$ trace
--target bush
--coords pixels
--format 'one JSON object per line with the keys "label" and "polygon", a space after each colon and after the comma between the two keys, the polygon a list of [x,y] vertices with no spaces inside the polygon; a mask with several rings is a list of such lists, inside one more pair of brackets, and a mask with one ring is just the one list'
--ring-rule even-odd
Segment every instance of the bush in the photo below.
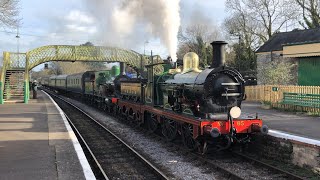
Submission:
{"label": "bush", "polygon": [[279,60],[277,61],[272,61],[267,63],[263,66],[258,68],[259,76],[260,80],[262,84],[269,84],[286,85],[290,85],[294,79],[295,75],[292,74],[292,71],[295,66],[297,66],[293,63]]}

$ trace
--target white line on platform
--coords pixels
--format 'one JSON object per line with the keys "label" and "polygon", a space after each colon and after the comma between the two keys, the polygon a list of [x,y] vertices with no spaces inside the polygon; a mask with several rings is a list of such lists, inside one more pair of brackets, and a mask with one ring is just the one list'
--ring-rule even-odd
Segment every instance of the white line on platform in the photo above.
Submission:
{"label": "white line on platform", "polygon": [[90,180],[94,180],[96,179],[92,170],[88,162],[81,146],[70,125],[66,118],[63,111],[62,110],[52,98],[51,96],[44,91],[42,90],[51,100],[58,110],[61,116],[69,134],[69,136],[72,140],[74,148],[76,152],[84,173],[86,179]]}
{"label": "white line on platform", "polygon": [[268,134],[275,137],[287,139],[296,141],[312,145],[320,146],[320,141],[318,140],[308,138],[295,135],[289,134],[288,133],[276,130],[269,130]]}

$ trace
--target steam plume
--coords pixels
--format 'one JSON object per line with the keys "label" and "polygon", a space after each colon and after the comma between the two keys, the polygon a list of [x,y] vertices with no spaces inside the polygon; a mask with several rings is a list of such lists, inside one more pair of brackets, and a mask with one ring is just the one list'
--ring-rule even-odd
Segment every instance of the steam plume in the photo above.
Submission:
{"label": "steam plume", "polygon": [[[97,18],[105,21],[107,25],[108,30],[103,32],[111,34],[106,36],[109,41],[115,41],[114,37],[121,39],[123,43],[129,44],[142,45],[147,39],[152,37],[156,38],[159,37],[161,41],[166,47],[174,62],[176,60],[177,42],[177,36],[180,24],[180,13],[179,15],[180,8],[179,4],[180,0],[124,0],[120,3],[116,3],[112,0],[87,0],[88,4],[93,5],[94,10]],[[108,17],[102,17],[104,16],[110,16]],[[106,7],[106,9],[102,8]]]}

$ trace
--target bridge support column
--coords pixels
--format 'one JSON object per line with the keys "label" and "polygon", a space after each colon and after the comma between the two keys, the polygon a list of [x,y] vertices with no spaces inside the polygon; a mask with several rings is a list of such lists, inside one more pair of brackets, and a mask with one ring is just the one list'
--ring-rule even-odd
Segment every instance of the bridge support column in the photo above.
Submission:
{"label": "bridge support column", "polygon": [[5,77],[7,65],[9,61],[9,52],[3,52],[3,58],[2,71],[0,77],[0,104],[4,104],[4,93]]}
{"label": "bridge support column", "polygon": [[26,55],[26,60],[25,67],[26,65],[25,69],[25,73],[24,78],[25,76],[24,83],[24,103],[28,104],[29,96],[30,92],[29,94],[29,70],[28,65],[29,67],[29,57],[27,52]]}
{"label": "bridge support column", "polygon": [[3,101],[3,94],[2,81],[0,81],[0,104],[1,104],[5,103]]}

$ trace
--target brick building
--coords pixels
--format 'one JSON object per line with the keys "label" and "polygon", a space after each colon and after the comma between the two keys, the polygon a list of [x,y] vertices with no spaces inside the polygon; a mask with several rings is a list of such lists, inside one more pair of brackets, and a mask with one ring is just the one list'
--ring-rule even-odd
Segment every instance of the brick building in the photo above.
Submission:
{"label": "brick building", "polygon": [[276,33],[262,46],[256,51],[257,57],[257,78],[258,84],[261,84],[262,75],[261,70],[268,63],[272,61],[285,61],[293,65],[292,72],[290,73],[293,77],[293,81],[289,84],[296,85],[307,85],[311,86],[320,85],[320,28],[313,28],[315,29],[301,30],[296,30],[289,32]]}

